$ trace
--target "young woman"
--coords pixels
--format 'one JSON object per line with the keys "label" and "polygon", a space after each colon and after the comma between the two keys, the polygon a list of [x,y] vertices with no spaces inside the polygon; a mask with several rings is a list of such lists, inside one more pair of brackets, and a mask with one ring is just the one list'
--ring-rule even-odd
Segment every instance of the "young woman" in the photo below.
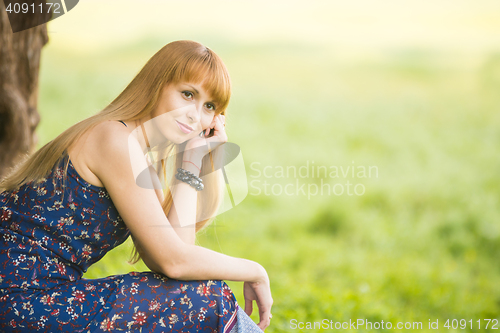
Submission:
{"label": "young woman", "polygon": [[[216,170],[221,158],[217,154],[227,140],[224,115],[230,98],[230,82],[226,67],[213,51],[194,41],[177,41],[168,44],[155,54],[119,96],[99,113],[74,125],[36,152],[9,174],[0,184],[0,330],[6,332],[42,331],[89,332],[238,332],[263,330],[270,324],[272,300],[268,276],[264,268],[253,261],[227,256],[195,245],[195,234],[211,221],[221,201],[221,179]],[[136,261],[140,257],[151,270],[96,279],[82,279],[82,274],[108,251],[125,241],[130,234],[134,242]],[[245,311],[240,309],[231,290],[222,280],[244,281]],[[258,305],[260,320],[257,327],[245,313],[251,314],[253,300]]]}

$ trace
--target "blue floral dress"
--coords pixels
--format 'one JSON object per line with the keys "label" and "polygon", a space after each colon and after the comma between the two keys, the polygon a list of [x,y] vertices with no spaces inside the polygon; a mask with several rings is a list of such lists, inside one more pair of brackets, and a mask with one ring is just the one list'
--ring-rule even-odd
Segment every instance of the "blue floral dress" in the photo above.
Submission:
{"label": "blue floral dress", "polygon": [[69,160],[66,179],[63,183],[64,165],[68,158],[66,153],[62,160],[42,182],[36,185],[28,183],[13,191],[0,193],[0,331],[5,332],[239,332],[262,332],[239,307],[232,292],[225,282],[216,280],[190,281],[175,280],[153,272],[135,272],[96,279],[81,278],[89,266],[101,259],[107,252],[125,241],[129,235],[129,231],[120,216],[105,188],[92,185],[81,178]]}

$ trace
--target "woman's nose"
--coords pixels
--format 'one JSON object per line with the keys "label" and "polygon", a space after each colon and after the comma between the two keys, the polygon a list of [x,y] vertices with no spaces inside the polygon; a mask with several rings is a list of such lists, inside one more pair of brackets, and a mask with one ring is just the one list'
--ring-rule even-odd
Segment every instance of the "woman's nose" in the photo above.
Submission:
{"label": "woman's nose", "polygon": [[198,105],[194,104],[188,109],[187,114],[187,115],[191,122],[195,123],[200,121],[200,118],[201,106],[196,106]]}

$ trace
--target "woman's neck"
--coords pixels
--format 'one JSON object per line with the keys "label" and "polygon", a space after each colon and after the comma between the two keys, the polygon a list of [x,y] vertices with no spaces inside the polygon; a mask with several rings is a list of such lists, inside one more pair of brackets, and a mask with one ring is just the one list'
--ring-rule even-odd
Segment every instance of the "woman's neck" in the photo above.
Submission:
{"label": "woman's neck", "polygon": [[130,122],[130,126],[133,134],[138,141],[144,154],[145,154],[152,148],[164,142],[166,139],[160,132],[156,126],[158,125],[153,121],[149,121],[150,119],[145,120],[141,119],[135,119],[137,120],[127,122],[127,126]]}

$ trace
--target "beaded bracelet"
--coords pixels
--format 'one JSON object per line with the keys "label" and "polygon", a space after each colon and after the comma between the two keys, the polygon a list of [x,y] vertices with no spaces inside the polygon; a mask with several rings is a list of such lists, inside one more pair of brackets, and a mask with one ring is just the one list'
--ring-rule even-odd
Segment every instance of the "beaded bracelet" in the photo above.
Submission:
{"label": "beaded bracelet", "polygon": [[182,181],[188,184],[194,188],[198,191],[199,191],[203,190],[204,186],[201,179],[189,171],[181,168],[178,168],[175,176],[177,179]]}

